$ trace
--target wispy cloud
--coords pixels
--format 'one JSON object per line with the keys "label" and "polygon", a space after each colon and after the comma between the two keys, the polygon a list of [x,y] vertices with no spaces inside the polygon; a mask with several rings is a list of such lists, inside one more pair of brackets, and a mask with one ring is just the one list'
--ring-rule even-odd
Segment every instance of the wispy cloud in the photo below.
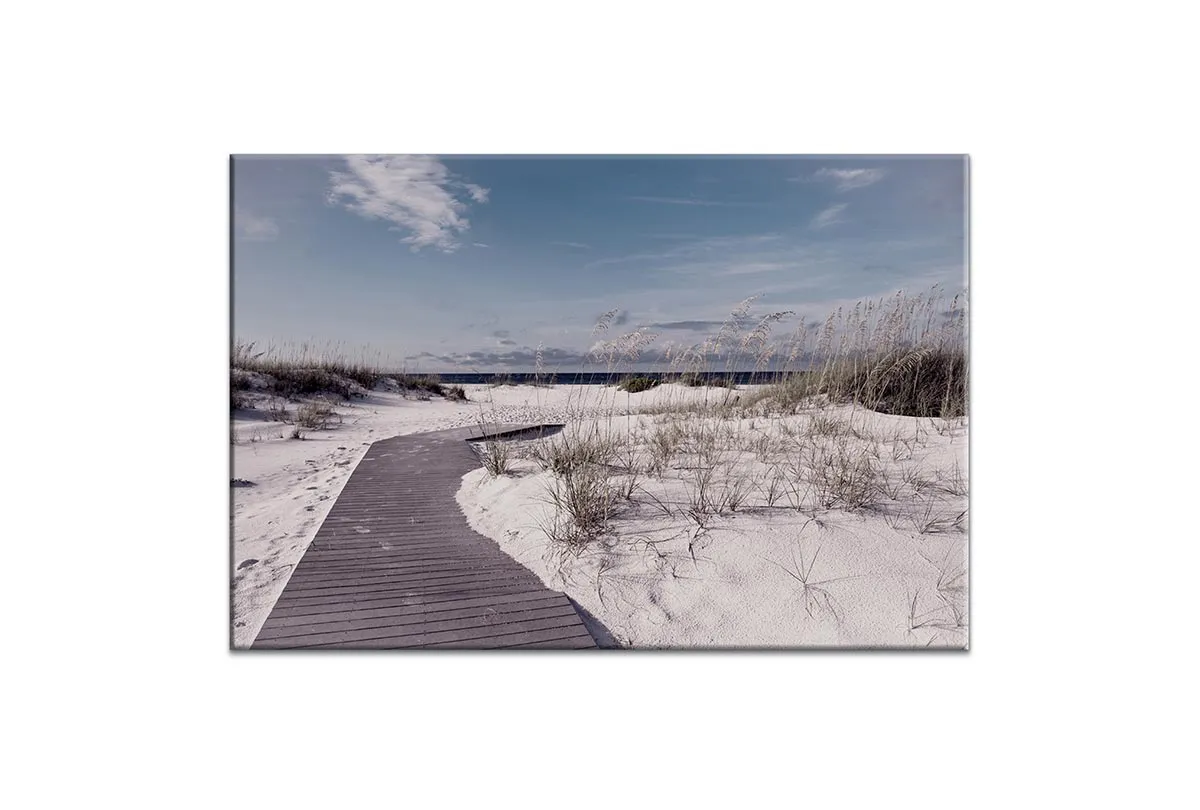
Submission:
{"label": "wispy cloud", "polygon": [[794,181],[805,181],[812,180],[833,182],[837,191],[844,192],[873,185],[884,178],[885,172],[881,169],[845,169],[823,168],[810,177],[800,176],[802,177],[790,178]]}
{"label": "wispy cloud", "polygon": [[643,202],[677,205],[698,206],[739,206],[750,205],[751,203],[736,201],[721,201],[690,198],[647,196],[627,196],[628,200]]}
{"label": "wispy cloud", "polygon": [[826,208],[813,217],[809,225],[811,229],[818,230],[830,227],[837,224],[843,223],[846,221],[842,216],[843,212],[848,208],[848,204],[843,203],[832,205]]}
{"label": "wispy cloud", "polygon": [[341,206],[367,219],[380,219],[394,224],[393,229],[409,233],[401,241],[411,245],[414,251],[428,246],[451,253],[461,245],[457,238],[471,226],[464,215],[468,206],[462,195],[477,203],[487,203],[490,190],[455,178],[438,159],[428,156],[358,156],[346,156],[347,171],[330,171],[329,203]]}
{"label": "wispy cloud", "polygon": [[782,238],[780,234],[773,233],[732,236],[720,236],[687,240],[678,245],[660,251],[639,253],[608,257],[594,260],[584,265],[585,269],[593,269],[607,265],[678,259],[712,258],[721,255],[736,255],[737,252],[775,242]]}
{"label": "wispy cloud", "polygon": [[746,275],[777,272],[795,266],[794,263],[774,262],[743,262],[731,264],[718,271],[718,275]]}
{"label": "wispy cloud", "polygon": [[584,250],[590,250],[590,245],[576,242],[562,241],[551,241],[549,245],[561,246]]}
{"label": "wispy cloud", "polygon": [[246,241],[274,241],[279,235],[279,228],[276,222],[271,218],[257,216],[239,206],[235,206],[234,213],[234,226],[236,238]]}

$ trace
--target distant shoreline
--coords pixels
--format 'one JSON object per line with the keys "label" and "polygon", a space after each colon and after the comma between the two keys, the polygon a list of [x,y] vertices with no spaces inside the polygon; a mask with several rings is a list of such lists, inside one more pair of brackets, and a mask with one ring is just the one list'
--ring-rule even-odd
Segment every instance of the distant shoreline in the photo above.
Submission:
{"label": "distant shoreline", "polygon": [[[494,372],[490,373],[462,372],[408,372],[419,376],[435,378],[442,383],[466,385],[500,383],[523,385],[537,383],[567,385],[599,385],[612,384],[628,377],[646,377],[661,381],[674,380],[685,372],[639,371],[560,372]],[[777,382],[787,376],[803,373],[799,371],[702,371],[686,373],[702,380],[731,380],[736,385],[765,384]]]}

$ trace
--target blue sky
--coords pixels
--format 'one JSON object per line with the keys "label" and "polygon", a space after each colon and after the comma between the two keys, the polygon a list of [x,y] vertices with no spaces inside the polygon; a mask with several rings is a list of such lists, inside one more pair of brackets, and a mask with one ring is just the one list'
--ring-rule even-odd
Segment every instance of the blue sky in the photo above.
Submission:
{"label": "blue sky", "polygon": [[785,334],[800,316],[818,320],[839,306],[904,290],[918,293],[940,283],[949,297],[966,288],[966,159],[962,157],[582,157],[448,157],[396,156],[235,157],[233,161],[233,316],[235,337],[260,344],[338,345],[351,356],[365,348],[395,365],[421,371],[528,370],[535,347],[542,343],[550,366],[566,371],[581,367],[598,315],[616,307],[614,333],[645,327],[660,336],[654,345],[699,343],[745,298],[758,294],[752,313],[792,310],[797,314],[778,327]]}

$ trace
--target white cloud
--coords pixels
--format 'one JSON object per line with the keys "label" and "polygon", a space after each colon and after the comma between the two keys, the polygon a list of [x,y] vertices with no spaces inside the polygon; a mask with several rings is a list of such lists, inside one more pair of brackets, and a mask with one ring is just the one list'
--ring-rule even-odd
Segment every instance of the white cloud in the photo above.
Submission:
{"label": "white cloud", "polygon": [[345,157],[348,171],[331,171],[328,200],[369,219],[380,219],[393,223],[395,229],[410,233],[400,241],[411,245],[414,251],[428,246],[450,253],[460,246],[458,236],[470,228],[469,221],[463,216],[468,206],[458,195],[462,193],[478,204],[488,202],[489,190],[477,185],[457,180],[438,159],[428,156],[359,156]]}
{"label": "white cloud", "polygon": [[809,227],[813,229],[823,229],[846,221],[841,215],[849,206],[845,203],[831,205],[820,212],[810,222]]}
{"label": "white cloud", "polygon": [[272,241],[279,236],[279,227],[272,218],[255,216],[245,209],[235,206],[234,215],[234,225],[236,237],[241,240],[248,241]]}
{"label": "white cloud", "polygon": [[869,186],[883,179],[885,172],[880,169],[837,169],[823,168],[816,172],[812,179],[823,180],[829,180],[835,183],[838,192],[844,192]]}
{"label": "white cloud", "polygon": [[549,243],[551,245],[568,247],[585,250],[591,249],[589,245],[583,243],[564,241],[553,241]]}

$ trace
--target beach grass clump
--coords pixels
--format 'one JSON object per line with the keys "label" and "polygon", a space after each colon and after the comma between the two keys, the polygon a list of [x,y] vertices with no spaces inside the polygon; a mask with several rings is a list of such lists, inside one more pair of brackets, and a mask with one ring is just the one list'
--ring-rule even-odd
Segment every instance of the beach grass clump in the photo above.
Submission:
{"label": "beach grass clump", "polygon": [[295,368],[281,367],[270,373],[272,380],[271,389],[275,394],[291,399],[318,394],[329,393],[334,394],[344,399],[349,399],[354,390],[349,379],[320,368]]}
{"label": "beach grass clump", "polygon": [[831,445],[817,442],[810,443],[802,449],[800,462],[793,468],[820,508],[854,511],[868,508],[878,503],[881,493],[880,473],[877,461],[866,447],[853,447],[844,439]]}
{"label": "beach grass clump", "polygon": [[660,476],[664,472],[679,452],[686,437],[686,433],[682,426],[675,422],[657,425],[654,430],[649,436],[647,444],[649,453],[649,469]]}
{"label": "beach grass clump", "polygon": [[[820,328],[816,348],[807,351],[808,330],[802,322],[793,339],[783,379],[755,393],[749,403],[790,414],[815,401],[856,404],[879,412],[897,415],[953,419],[968,414],[968,364],[965,308],[960,295],[945,310],[939,286],[926,293],[912,297],[901,291],[890,298],[858,303],[848,313],[843,307],[828,316]],[[797,370],[792,366],[798,361],[807,361],[807,369]]]}
{"label": "beach grass clump", "polygon": [[436,377],[428,375],[418,376],[404,375],[396,378],[402,392],[431,396],[446,396],[446,389]]}
{"label": "beach grass clump", "polygon": [[493,478],[508,474],[511,470],[512,458],[511,446],[506,442],[494,439],[486,442],[482,457],[485,469]]}
{"label": "beach grass clump", "polygon": [[612,463],[618,454],[620,443],[615,436],[603,434],[597,429],[583,435],[576,435],[565,433],[551,440],[533,447],[530,451],[530,456],[539,466],[560,476],[564,476],[577,469],[587,466],[603,466]]}
{"label": "beach grass clump", "polygon": [[296,412],[295,424],[300,427],[318,430],[326,430],[336,424],[342,424],[342,417],[326,402],[313,402],[300,405]]}
{"label": "beach grass clump", "polygon": [[278,348],[273,346],[263,350],[256,350],[256,343],[236,341],[231,348],[231,370],[243,373],[230,375],[241,385],[250,385],[249,371],[269,377],[269,386],[275,393],[292,398],[319,393],[333,393],[344,398],[364,394],[384,375],[377,361],[370,360],[365,354],[358,360],[348,359],[336,345],[319,349],[308,344]]}
{"label": "beach grass clump", "polygon": [[541,529],[551,541],[562,546],[571,553],[579,553],[593,541],[608,532],[611,520],[621,499],[621,493],[610,485],[604,468],[595,464],[581,463],[567,467],[564,472],[553,476],[545,488],[545,501],[554,508],[551,516],[540,524]]}
{"label": "beach grass clump", "polygon": [[633,377],[628,377],[619,382],[617,386],[618,389],[629,393],[639,393],[656,387],[661,383],[658,379],[645,376],[635,376]]}
{"label": "beach grass clump", "polygon": [[[528,455],[544,470],[552,474],[544,486],[544,501],[553,508],[550,517],[538,525],[548,538],[566,552],[577,554],[591,542],[609,531],[610,522],[622,500],[631,500],[640,469],[635,448],[631,447],[627,437],[602,431],[597,425],[590,431],[578,433],[565,433],[532,447]],[[623,470],[626,474],[622,486],[615,486],[608,480],[613,470]]]}
{"label": "beach grass clump", "polygon": [[468,399],[464,386],[458,385],[449,385],[444,387],[444,391],[443,396],[447,399],[453,401],[467,401]]}

